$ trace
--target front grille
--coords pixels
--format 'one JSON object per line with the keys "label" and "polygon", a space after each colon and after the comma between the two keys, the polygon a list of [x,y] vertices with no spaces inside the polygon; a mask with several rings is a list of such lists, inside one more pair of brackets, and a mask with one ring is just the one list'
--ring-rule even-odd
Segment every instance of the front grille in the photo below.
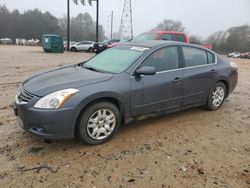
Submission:
{"label": "front grille", "polygon": [[28,92],[23,89],[21,89],[21,91],[18,97],[18,101],[21,102],[28,103],[31,99],[35,97],[36,96]]}

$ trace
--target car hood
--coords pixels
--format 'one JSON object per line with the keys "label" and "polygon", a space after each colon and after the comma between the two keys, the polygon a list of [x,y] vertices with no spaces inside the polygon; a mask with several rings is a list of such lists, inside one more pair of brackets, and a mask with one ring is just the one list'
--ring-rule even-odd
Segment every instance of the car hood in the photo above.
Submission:
{"label": "car hood", "polygon": [[83,86],[109,80],[112,78],[112,74],[101,73],[89,70],[86,69],[81,66],[75,65],[70,65],[72,66],[67,66],[59,68],[40,74],[34,76],[26,80],[23,84],[23,88],[30,93],[41,97],[53,92],[60,90],[71,88],[75,88],[76,89]]}

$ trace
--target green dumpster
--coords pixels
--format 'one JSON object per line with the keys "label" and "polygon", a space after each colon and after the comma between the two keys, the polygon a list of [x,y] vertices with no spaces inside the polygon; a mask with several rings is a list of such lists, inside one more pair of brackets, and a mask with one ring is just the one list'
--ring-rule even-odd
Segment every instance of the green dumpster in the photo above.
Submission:
{"label": "green dumpster", "polygon": [[60,35],[52,34],[46,34],[42,35],[42,46],[44,51],[46,52],[59,53],[63,53],[64,51],[63,39],[62,38]]}

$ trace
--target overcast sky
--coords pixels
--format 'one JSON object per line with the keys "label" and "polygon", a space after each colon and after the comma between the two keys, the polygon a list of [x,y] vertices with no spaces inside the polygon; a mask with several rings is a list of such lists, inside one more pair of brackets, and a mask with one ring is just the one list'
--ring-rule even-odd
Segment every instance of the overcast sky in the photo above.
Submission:
{"label": "overcast sky", "polygon": [[[150,0],[132,0],[133,4],[133,24],[135,36],[151,29],[164,19],[173,19],[182,21],[189,34],[193,34],[205,37],[214,32],[220,30],[225,30],[232,26],[238,26],[244,24],[250,24],[250,0]],[[45,11],[50,11],[54,16],[61,17],[66,15],[66,4],[67,0],[0,0],[0,5],[5,4],[10,10],[17,9],[21,11],[37,8],[44,12]],[[115,31],[118,31],[120,23],[123,4],[124,0],[100,0],[100,22],[104,27],[108,36],[111,18],[110,14],[113,9],[115,16],[114,23]],[[85,6],[85,7],[81,5],[77,6],[71,2],[71,15],[75,16],[79,13],[89,12],[95,19],[95,7]]]}

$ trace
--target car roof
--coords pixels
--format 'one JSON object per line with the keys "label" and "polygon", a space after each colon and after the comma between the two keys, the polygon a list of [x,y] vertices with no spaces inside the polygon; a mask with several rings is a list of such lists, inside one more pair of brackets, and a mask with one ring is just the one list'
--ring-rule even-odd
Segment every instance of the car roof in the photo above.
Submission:
{"label": "car roof", "polygon": [[[133,46],[141,46],[150,48],[163,46],[172,45],[189,45],[189,43],[178,42],[176,41],[172,41],[156,40],[146,40],[148,41],[143,41],[133,42],[123,43],[126,44]],[[198,46],[196,45],[190,45],[193,46]]]}
{"label": "car roof", "polygon": [[84,42],[89,42],[93,43],[93,41],[81,41],[77,43]]}
{"label": "car roof", "polygon": [[186,33],[185,32],[171,31],[150,31],[145,33],[150,33],[163,34],[181,34],[186,35]]}
{"label": "car roof", "polygon": [[131,42],[120,44],[122,45],[137,46],[149,48],[158,48],[168,46],[174,45],[187,46],[199,48],[204,50],[209,51],[214,53],[213,51],[204,47],[200,45],[188,43],[180,42],[176,41],[172,41],[156,40],[149,40],[145,41]]}
{"label": "car roof", "polygon": [[133,46],[141,46],[151,48],[161,46],[175,44],[181,44],[180,42],[172,41],[155,40],[154,40],[149,40],[145,41],[138,41],[134,42],[132,41],[127,43],[123,43],[125,44]]}

